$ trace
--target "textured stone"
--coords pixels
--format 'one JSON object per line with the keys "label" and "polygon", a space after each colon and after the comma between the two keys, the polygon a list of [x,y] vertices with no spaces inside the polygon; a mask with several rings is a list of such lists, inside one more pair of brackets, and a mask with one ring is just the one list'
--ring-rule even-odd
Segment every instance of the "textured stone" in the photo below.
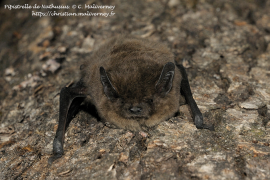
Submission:
{"label": "textured stone", "polygon": [[[270,174],[269,151],[270,115],[270,83],[269,79],[270,57],[270,20],[270,1],[227,1],[223,0],[209,1],[202,0],[164,1],[143,0],[133,1],[81,1],[80,4],[115,5],[114,16],[106,17],[59,16],[35,17],[30,14],[32,10],[24,9],[7,10],[3,7],[10,1],[3,0],[1,4],[0,53],[0,121],[0,179],[202,179],[268,179]],[[119,34],[129,34],[161,42],[167,45],[175,55],[175,60],[179,63],[183,63],[186,68],[194,98],[202,112],[205,124],[215,124],[215,131],[196,129],[188,105],[181,105],[176,116],[152,128],[139,132],[132,132],[115,128],[98,120],[95,115],[87,112],[88,104],[81,104],[82,109],[69,124],[66,133],[64,146],[65,154],[49,167],[48,159],[52,154],[53,141],[58,124],[59,108],[59,93],[62,87],[69,86],[77,82],[80,78],[79,68],[82,61],[88,59],[91,52],[107,39]],[[50,11],[80,13],[87,9],[72,9],[47,9]],[[22,0],[20,4],[40,4],[35,0]],[[79,5],[71,1],[59,0],[58,4]],[[111,12],[105,9],[90,9],[94,12]]]}

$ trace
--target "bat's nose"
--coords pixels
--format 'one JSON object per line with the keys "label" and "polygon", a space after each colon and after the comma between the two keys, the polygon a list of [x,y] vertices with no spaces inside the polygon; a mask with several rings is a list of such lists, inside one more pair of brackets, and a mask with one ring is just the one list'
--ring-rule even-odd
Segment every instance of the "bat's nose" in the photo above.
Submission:
{"label": "bat's nose", "polygon": [[139,106],[134,106],[130,108],[129,107],[129,111],[132,113],[136,114],[141,112],[142,110],[143,109]]}

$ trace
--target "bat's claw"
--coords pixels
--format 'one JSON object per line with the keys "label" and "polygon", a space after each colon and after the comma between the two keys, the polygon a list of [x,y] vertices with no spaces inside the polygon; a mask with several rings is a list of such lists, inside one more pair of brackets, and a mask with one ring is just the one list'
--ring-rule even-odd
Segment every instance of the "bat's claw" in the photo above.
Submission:
{"label": "bat's claw", "polygon": [[48,159],[48,164],[50,165],[57,159],[61,158],[62,156],[62,154],[56,154],[54,155]]}
{"label": "bat's claw", "polygon": [[213,123],[212,125],[209,125],[203,124],[203,117],[200,113],[199,115],[196,115],[195,118],[195,124],[197,129],[207,129],[211,131],[215,131]]}
{"label": "bat's claw", "polygon": [[211,125],[202,124],[203,125],[199,126],[196,125],[197,130],[198,129],[207,129],[211,131],[215,131],[214,125],[213,124]]}
{"label": "bat's claw", "polygon": [[214,125],[212,124],[213,125],[209,125],[203,124],[203,128],[201,129],[207,129],[211,131],[215,131]]}
{"label": "bat's claw", "polygon": [[200,114],[196,115],[195,114],[194,123],[195,124],[197,129],[204,129],[203,118],[204,117]]}

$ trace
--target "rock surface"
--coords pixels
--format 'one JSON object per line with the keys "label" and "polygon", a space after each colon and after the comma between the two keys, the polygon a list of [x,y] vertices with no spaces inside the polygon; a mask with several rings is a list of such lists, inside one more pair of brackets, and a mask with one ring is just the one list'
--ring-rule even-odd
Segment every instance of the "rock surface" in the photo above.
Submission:
{"label": "rock surface", "polygon": [[[98,16],[94,17],[56,16],[37,17],[32,15],[32,11],[43,12],[51,11],[77,13],[88,11],[85,9],[7,9],[4,5],[16,5],[17,1],[4,1],[0,2],[1,6],[0,11],[0,74],[0,179],[218,179],[268,179],[270,175],[270,26],[270,1],[262,0],[245,0],[241,1],[225,0],[168,0],[155,1],[151,0],[128,1],[116,0],[80,1],[76,2],[59,0],[58,2],[46,1],[47,5],[83,5],[114,5],[113,16],[107,17]],[[145,38],[149,38],[167,44],[175,56],[176,61],[185,64],[194,96],[203,114],[206,123],[214,123],[216,131],[198,130],[194,125],[187,105],[181,106],[179,115],[160,124],[146,133],[135,133],[120,129],[113,129],[100,122],[93,116],[84,110],[80,111],[70,124],[67,130],[64,148],[66,154],[50,166],[47,162],[52,153],[52,144],[58,124],[59,93],[62,87],[71,85],[79,79],[79,68],[82,61],[87,58],[95,46],[108,38],[123,33],[130,34]],[[40,5],[40,1],[22,0],[19,4]],[[88,10],[89,11],[110,13],[108,9]]]}

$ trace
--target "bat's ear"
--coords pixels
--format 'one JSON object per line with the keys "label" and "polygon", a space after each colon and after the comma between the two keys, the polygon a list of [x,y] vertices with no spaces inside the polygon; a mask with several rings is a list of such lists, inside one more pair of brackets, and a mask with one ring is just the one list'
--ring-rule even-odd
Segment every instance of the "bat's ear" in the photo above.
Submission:
{"label": "bat's ear", "polygon": [[156,92],[162,97],[163,97],[169,93],[172,87],[172,84],[175,71],[175,67],[174,63],[170,62],[169,62],[164,65],[166,66],[164,66],[159,79],[155,87],[156,88]]}
{"label": "bat's ear", "polygon": [[111,100],[116,100],[114,99],[118,98],[118,94],[113,86],[110,81],[104,68],[102,67],[100,67],[100,79],[103,86],[103,89],[106,96]]}

